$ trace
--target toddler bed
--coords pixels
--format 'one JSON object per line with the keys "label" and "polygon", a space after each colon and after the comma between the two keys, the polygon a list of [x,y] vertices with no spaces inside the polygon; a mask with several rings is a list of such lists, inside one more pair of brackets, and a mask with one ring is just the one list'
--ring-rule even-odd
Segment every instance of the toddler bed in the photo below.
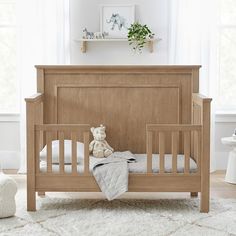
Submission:
{"label": "toddler bed", "polygon": [[[107,141],[117,151],[129,150],[135,154],[137,162],[129,164],[129,192],[190,192],[192,196],[200,192],[200,212],[209,212],[209,167],[210,133],[210,99],[198,94],[199,66],[37,66],[37,89],[38,94],[26,99],[27,109],[27,210],[36,211],[35,192],[42,194],[52,191],[74,191],[95,192],[100,190],[91,172],[92,166],[99,160],[89,155],[90,130],[91,126],[97,126],[102,123],[107,127]],[[56,164],[54,146],[56,142],[57,148],[57,159]],[[71,142],[69,155],[67,149],[67,142]]]}

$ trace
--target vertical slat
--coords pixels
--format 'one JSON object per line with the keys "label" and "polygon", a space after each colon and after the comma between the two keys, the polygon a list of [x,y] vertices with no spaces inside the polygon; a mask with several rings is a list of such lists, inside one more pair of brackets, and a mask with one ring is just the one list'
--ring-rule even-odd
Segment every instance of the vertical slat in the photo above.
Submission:
{"label": "vertical slat", "polygon": [[77,142],[76,144],[77,140],[77,134],[74,132],[71,133],[72,147],[72,174],[77,174]]}
{"label": "vertical slat", "polygon": [[[40,131],[40,150],[42,150],[45,144],[44,133],[43,131]],[[40,106],[40,116],[39,114],[40,118],[39,124],[43,124],[44,123],[43,116],[43,103],[41,103]]]}
{"label": "vertical slat", "polygon": [[52,172],[52,133],[50,132],[46,132],[46,136],[47,150],[47,172],[50,173]]}
{"label": "vertical slat", "polygon": [[189,173],[190,169],[190,132],[188,131],[186,132],[184,132],[184,157],[185,161],[184,168],[184,173]]}
{"label": "vertical slat", "polygon": [[[193,156],[191,156],[195,159],[196,162],[197,159],[197,151],[198,147],[197,144],[198,140],[197,137],[198,139],[197,132],[195,131],[192,132],[193,142],[193,147],[192,145],[193,152]],[[192,155],[192,153],[190,154]]]}
{"label": "vertical slat", "polygon": [[153,133],[150,131],[148,131],[147,134],[147,142],[146,140],[147,144],[146,143],[147,147],[147,173],[152,173],[152,145],[153,145],[152,141]]}
{"label": "vertical slat", "polygon": [[84,132],[83,136],[84,144],[84,175],[88,175],[89,173],[89,132]]}
{"label": "vertical slat", "polygon": [[197,133],[197,173],[200,173],[201,169],[201,153],[202,155],[201,151],[202,149],[201,142],[201,131],[200,131],[198,132]]}
{"label": "vertical slat", "polygon": [[63,132],[59,132],[59,159],[60,173],[63,174],[64,172],[64,134]]}
{"label": "vertical slat", "polygon": [[164,132],[160,132],[159,135],[159,160],[160,158],[159,163],[159,169],[160,169],[159,173],[162,174],[165,172],[165,159],[164,161],[165,155],[165,136]]}
{"label": "vertical slat", "polygon": [[177,162],[178,146],[178,140],[179,132],[172,132],[172,171],[173,173],[177,173]]}
{"label": "vertical slat", "polygon": [[40,145],[40,131],[35,131],[35,163],[36,173],[40,173],[40,160],[39,155],[41,143]]}

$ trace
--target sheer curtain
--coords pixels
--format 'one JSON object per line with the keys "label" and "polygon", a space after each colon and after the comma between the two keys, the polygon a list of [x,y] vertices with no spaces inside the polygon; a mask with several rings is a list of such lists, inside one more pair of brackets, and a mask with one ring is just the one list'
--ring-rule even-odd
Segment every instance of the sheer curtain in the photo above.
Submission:
{"label": "sheer curtain", "polygon": [[18,75],[20,83],[20,96],[21,108],[20,115],[21,117],[20,122],[21,138],[20,136],[21,144],[21,164],[19,172],[22,173],[26,172],[26,124],[25,105],[24,98],[36,93],[36,71],[33,65],[42,64],[68,64],[70,55],[69,52],[69,0],[19,0],[17,3],[17,8],[19,29],[18,36]]}
{"label": "sheer curtain", "polygon": [[215,170],[214,125],[214,100],[217,83],[217,35],[218,13],[218,0],[170,0],[169,29],[169,64],[197,64],[202,65],[200,72],[200,93],[213,98],[212,108],[211,133],[211,170]]}

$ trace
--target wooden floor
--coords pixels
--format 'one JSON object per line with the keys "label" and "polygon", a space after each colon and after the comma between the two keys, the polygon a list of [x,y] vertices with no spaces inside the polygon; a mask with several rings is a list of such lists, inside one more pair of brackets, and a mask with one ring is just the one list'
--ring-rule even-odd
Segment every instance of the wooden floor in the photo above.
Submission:
{"label": "wooden floor", "polygon": [[[231,184],[224,182],[225,171],[218,171],[211,174],[211,189],[210,193],[212,198],[236,198],[236,185]],[[185,193],[126,193],[120,198],[147,199],[169,198],[186,198],[187,194]],[[91,199],[104,198],[103,194],[101,193],[50,193],[50,196],[63,197],[67,198],[68,197],[86,199]],[[9,171],[5,171],[5,173],[7,173],[11,175],[17,182],[18,186],[19,189],[23,189],[26,188],[26,177],[25,175],[21,175],[13,174],[15,172]]]}
{"label": "wooden floor", "polygon": [[220,198],[236,198],[236,184],[231,184],[227,183],[224,181],[225,175],[225,171],[218,171],[211,174],[211,197]]}

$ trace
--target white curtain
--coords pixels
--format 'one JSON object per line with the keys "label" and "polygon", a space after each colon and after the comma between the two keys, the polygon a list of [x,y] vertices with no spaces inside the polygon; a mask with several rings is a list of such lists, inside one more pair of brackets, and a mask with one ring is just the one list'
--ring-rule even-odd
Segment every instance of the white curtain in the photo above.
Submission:
{"label": "white curtain", "polygon": [[21,138],[20,136],[21,146],[21,166],[19,172],[24,174],[26,171],[26,126],[25,103],[24,98],[36,93],[36,71],[33,65],[46,64],[68,64],[70,56],[69,51],[69,0],[19,0],[17,3],[18,23],[19,28],[18,35],[18,75],[20,83],[20,97],[21,109],[20,114],[21,118],[20,122]]}
{"label": "white curtain", "polygon": [[212,108],[211,133],[211,170],[215,170],[214,133],[214,100],[217,83],[217,35],[218,13],[218,0],[170,0],[169,29],[169,64],[197,64],[202,65],[200,72],[200,93],[213,98]]}

